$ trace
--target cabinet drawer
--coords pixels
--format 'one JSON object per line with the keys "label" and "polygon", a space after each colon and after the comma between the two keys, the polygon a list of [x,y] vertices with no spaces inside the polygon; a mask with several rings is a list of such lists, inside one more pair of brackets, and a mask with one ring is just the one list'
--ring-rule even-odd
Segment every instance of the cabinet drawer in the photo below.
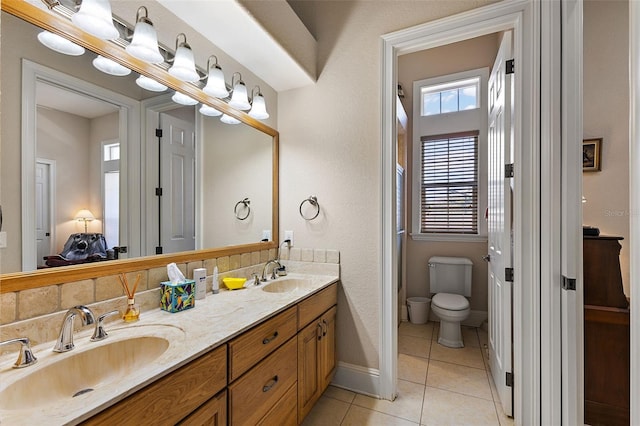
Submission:
{"label": "cabinet drawer", "polygon": [[318,317],[330,308],[337,303],[337,283],[334,283],[312,296],[304,300],[298,304],[298,330],[302,329],[313,320]]}
{"label": "cabinet drawer", "polygon": [[229,411],[229,425],[254,425],[263,418],[282,396],[297,382],[297,339],[291,339],[228,387]]}
{"label": "cabinet drawer", "polygon": [[294,383],[285,394],[267,414],[258,423],[259,426],[297,426],[297,402],[296,393],[297,384]]}
{"label": "cabinet drawer", "polygon": [[226,344],[206,354],[144,388],[117,404],[99,413],[85,423],[95,425],[134,424],[174,425],[187,414],[193,411],[225,387],[227,374],[226,361],[227,355]]}
{"label": "cabinet drawer", "polygon": [[229,381],[234,381],[259,361],[295,335],[296,331],[296,312],[297,308],[294,306],[261,324],[257,326],[233,340],[229,344]]}

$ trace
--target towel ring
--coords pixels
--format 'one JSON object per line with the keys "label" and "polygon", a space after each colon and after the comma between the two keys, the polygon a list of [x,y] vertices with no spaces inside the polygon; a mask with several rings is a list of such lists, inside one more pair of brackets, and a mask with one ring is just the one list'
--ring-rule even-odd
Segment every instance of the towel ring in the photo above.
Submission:
{"label": "towel ring", "polygon": [[[249,217],[251,210],[250,205],[249,207],[250,202],[249,198],[245,198],[236,203],[234,209],[234,213],[237,219],[241,220],[245,220]],[[238,206],[240,205],[242,204],[247,211],[245,216],[241,217],[238,211]]]}
{"label": "towel ring", "polygon": [[[320,212],[320,206],[316,196],[309,196],[307,199],[303,200],[299,207],[299,212],[302,218],[308,221],[313,220],[318,217],[318,216]],[[307,202],[316,208],[316,210],[315,214],[311,217],[307,217],[303,214],[302,210],[303,206]]]}

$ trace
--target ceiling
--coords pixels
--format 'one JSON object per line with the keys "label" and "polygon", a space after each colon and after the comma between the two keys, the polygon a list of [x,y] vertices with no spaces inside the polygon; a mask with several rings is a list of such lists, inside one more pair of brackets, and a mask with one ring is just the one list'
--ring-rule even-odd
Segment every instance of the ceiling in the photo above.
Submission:
{"label": "ceiling", "polygon": [[89,119],[100,117],[118,111],[118,107],[105,101],[101,100],[76,92],[41,82],[37,82],[36,87],[36,101],[37,105],[65,112]]}

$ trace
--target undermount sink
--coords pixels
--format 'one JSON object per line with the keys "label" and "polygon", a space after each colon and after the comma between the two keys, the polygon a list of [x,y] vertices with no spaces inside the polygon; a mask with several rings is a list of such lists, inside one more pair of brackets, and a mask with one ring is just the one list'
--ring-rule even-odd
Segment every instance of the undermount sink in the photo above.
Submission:
{"label": "undermount sink", "polygon": [[273,293],[284,293],[294,291],[300,289],[306,289],[311,287],[311,281],[307,279],[290,278],[288,279],[282,279],[268,284],[261,288],[263,291]]}
{"label": "undermount sink", "polygon": [[89,393],[102,387],[115,384],[121,381],[126,381],[128,376],[143,368],[148,367],[170,347],[169,337],[141,335],[110,342],[105,340],[103,344],[81,351],[75,351],[57,355],[61,358],[45,365],[35,365],[24,371],[25,375],[6,387],[0,394],[0,410],[19,410],[69,402],[75,397]]}

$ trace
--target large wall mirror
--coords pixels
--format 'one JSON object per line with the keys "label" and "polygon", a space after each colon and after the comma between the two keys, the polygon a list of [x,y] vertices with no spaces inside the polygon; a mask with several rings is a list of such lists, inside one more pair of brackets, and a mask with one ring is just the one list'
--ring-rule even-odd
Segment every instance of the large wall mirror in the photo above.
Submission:
{"label": "large wall mirror", "polygon": [[[141,262],[157,259],[157,254],[179,253],[179,259],[202,258],[205,249],[217,253],[224,248],[232,250],[276,247],[278,231],[278,136],[277,131],[218,100],[207,96],[196,86],[179,81],[160,68],[145,64],[126,55],[121,47],[82,35],[81,30],[69,30],[68,20],[21,2],[3,2],[1,33],[2,39],[2,166],[1,170],[3,225],[12,247],[3,250],[0,266],[0,280],[47,275],[77,266],[60,266],[53,268],[44,261],[46,257],[59,254],[72,235],[77,233],[102,234],[108,249],[115,252],[116,261],[134,267],[137,258]],[[37,40],[42,28],[52,29],[89,48],[81,56],[67,56],[50,50]],[[99,54],[116,60],[135,71],[123,76],[107,75],[97,70],[92,63]],[[225,124],[218,118],[198,113],[202,102],[238,120],[239,124]],[[143,89],[134,82],[142,73],[169,88],[159,92]],[[194,106],[179,105],[171,99],[176,90],[200,102]],[[105,269],[103,263],[80,266],[87,273],[87,268]],[[85,210],[91,212],[90,220],[79,220]]]}

